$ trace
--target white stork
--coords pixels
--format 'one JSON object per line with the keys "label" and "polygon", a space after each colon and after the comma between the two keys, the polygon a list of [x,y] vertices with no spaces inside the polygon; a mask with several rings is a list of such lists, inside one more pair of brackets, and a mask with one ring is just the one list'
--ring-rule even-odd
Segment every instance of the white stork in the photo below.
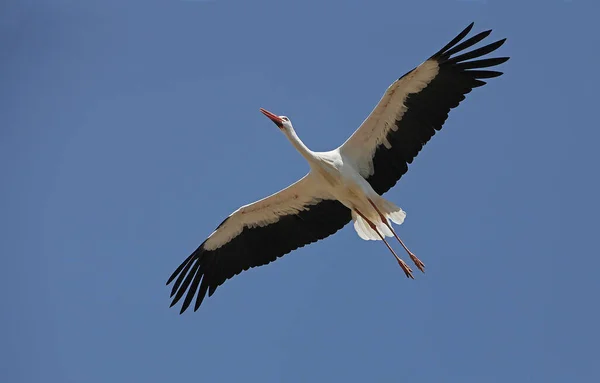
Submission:
{"label": "white stork", "polygon": [[240,208],[224,220],[216,229],[174,272],[167,281],[167,285],[174,281],[171,293],[172,307],[186,294],[180,313],[184,313],[196,295],[194,311],[198,309],[206,295],[212,296],[216,289],[228,279],[249,268],[267,264],[297,248],[328,237],[353,220],[356,233],[365,240],[383,240],[407,276],[413,279],[412,270],[394,251],[385,238],[395,236],[417,267],[424,272],[424,265],[404,244],[395,232],[389,221],[400,225],[405,217],[404,211],[380,196],[397,183],[426,142],[441,128],[451,109],[456,107],[472,89],[487,84],[481,80],[500,76],[502,72],[481,69],[505,63],[509,57],[479,58],[497,49],[504,43],[504,39],[467,52],[461,53],[487,37],[492,30],[482,32],[462,42],[473,26],[472,22],[468,27],[434,55],[393,83],[387,90],[373,111],[348,140],[336,149],[328,152],[312,152],[298,137],[288,117],[276,115],[261,108],[261,112],[275,123],[310,166],[309,173],[290,186],[268,197]]}

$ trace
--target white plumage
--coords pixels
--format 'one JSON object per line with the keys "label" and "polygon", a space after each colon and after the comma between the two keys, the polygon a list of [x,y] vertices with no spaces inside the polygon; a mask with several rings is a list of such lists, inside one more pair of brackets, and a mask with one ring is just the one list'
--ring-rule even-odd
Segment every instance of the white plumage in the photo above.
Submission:
{"label": "white plumage", "polygon": [[491,31],[482,32],[462,42],[474,25],[470,25],[429,59],[393,83],[367,118],[348,140],[337,149],[327,152],[314,152],[307,148],[297,135],[289,119],[261,109],[282,131],[310,166],[310,172],[294,184],[264,199],[241,207],[223,221],[211,235],[176,269],[167,282],[174,283],[171,293],[173,306],[185,295],[181,313],[196,299],[194,310],[199,308],[207,292],[210,297],[220,284],[244,270],[266,264],[295,249],[331,235],[351,221],[359,237],[366,240],[383,240],[408,277],[413,278],[412,271],[390,246],[385,237],[395,237],[406,251],[419,269],[424,272],[424,265],[404,244],[395,232],[391,223],[402,224],[406,216],[403,210],[381,196],[397,182],[426,142],[441,128],[451,109],[457,106],[473,88],[485,85],[483,79],[501,76],[501,72],[481,69],[504,63],[509,57],[478,59],[502,46],[504,39],[456,56],[487,37]]}

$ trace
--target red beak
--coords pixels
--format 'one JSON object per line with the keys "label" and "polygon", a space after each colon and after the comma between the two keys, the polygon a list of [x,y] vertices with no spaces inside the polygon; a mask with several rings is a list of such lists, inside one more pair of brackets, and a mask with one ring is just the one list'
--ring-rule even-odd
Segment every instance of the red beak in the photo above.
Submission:
{"label": "red beak", "polygon": [[283,120],[278,116],[262,108],[260,108],[260,111],[266,116],[274,122],[277,126],[281,128],[283,125]]}

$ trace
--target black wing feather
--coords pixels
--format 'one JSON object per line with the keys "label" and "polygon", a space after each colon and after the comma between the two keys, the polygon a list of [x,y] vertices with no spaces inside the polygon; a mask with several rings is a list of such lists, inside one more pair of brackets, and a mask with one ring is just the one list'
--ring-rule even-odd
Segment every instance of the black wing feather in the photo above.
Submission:
{"label": "black wing feather", "polygon": [[266,226],[250,227],[245,227],[240,234],[218,249],[212,250],[206,250],[203,243],[177,268],[167,281],[167,286],[175,280],[171,295],[173,299],[171,306],[175,305],[185,294],[180,314],[186,310],[196,295],[195,311],[199,308],[207,292],[210,297],[222,283],[230,278],[249,268],[265,265],[298,248],[327,237],[345,226],[351,219],[351,211],[338,201],[330,200],[321,200],[296,214],[283,216],[277,221]]}
{"label": "black wing feather", "polygon": [[[410,164],[422,148],[443,125],[451,109],[456,107],[472,89],[487,84],[481,80],[501,76],[502,72],[481,69],[498,65],[507,61],[510,57],[489,58],[470,61],[465,60],[475,59],[490,53],[497,49],[504,43],[505,39],[500,40],[457,56],[453,55],[473,46],[488,36],[492,30],[482,32],[462,42],[473,27],[472,22],[468,27],[428,60],[436,60],[439,67],[438,75],[418,93],[410,94],[404,102],[407,109],[403,116],[396,121],[397,131],[390,130],[386,138],[391,145],[389,149],[382,144],[377,147],[373,159],[374,173],[366,179],[378,194],[382,194],[389,190],[407,171]],[[413,71],[403,75],[401,79]]]}

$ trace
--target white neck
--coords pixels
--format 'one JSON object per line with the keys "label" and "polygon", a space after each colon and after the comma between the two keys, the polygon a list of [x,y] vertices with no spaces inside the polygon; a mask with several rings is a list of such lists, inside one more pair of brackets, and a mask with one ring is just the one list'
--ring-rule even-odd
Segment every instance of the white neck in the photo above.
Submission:
{"label": "white neck", "polygon": [[284,133],[289,140],[301,155],[305,158],[311,163],[315,161],[315,156],[313,152],[305,145],[297,135],[293,128],[283,129]]}

